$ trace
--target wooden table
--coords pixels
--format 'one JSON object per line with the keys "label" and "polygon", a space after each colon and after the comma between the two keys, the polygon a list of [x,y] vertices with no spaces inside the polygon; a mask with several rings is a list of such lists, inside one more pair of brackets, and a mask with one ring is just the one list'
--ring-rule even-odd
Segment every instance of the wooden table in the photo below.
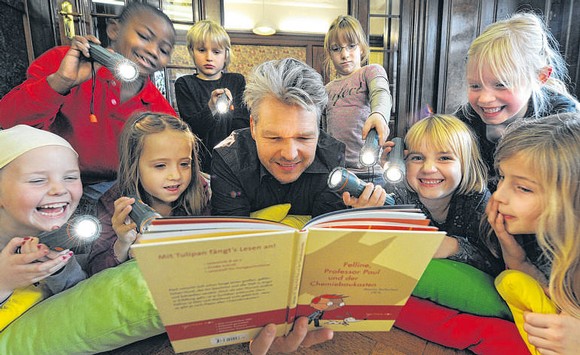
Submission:
{"label": "wooden table", "polygon": [[[397,328],[393,328],[388,332],[336,332],[333,340],[307,349],[301,349],[294,354],[322,355],[337,354],[354,354],[359,355],[370,354],[374,355],[383,354],[395,355],[420,354],[447,355],[462,355],[473,354],[468,351],[450,349],[427,341]],[[162,334],[103,354],[112,355],[132,355],[143,354],[166,355],[175,354],[166,335]],[[188,355],[204,355],[249,354],[247,344],[240,344],[225,347],[182,353]]]}

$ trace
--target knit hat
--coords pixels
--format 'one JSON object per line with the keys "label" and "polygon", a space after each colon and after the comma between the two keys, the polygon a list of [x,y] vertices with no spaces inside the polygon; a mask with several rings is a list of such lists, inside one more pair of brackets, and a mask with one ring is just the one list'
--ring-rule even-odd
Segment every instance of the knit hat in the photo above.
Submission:
{"label": "knit hat", "polygon": [[0,169],[4,168],[8,164],[23,154],[33,149],[46,146],[61,146],[69,148],[78,156],[78,154],[66,140],[59,136],[50,132],[39,129],[26,125],[18,125],[8,129],[0,130]]}

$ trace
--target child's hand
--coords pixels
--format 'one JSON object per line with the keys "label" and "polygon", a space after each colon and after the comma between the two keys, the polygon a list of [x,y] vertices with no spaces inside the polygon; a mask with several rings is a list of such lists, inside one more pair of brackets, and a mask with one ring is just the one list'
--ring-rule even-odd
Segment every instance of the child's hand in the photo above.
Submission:
{"label": "child's hand", "polygon": [[374,185],[369,182],[361,194],[358,198],[351,196],[349,192],[343,192],[342,197],[345,205],[350,206],[354,208],[371,207],[383,206],[385,202],[387,194],[383,187],[378,185]]}
{"label": "child's hand", "polygon": [[525,262],[526,256],[524,249],[519,244],[514,237],[506,230],[503,215],[498,211],[499,204],[495,199],[493,194],[486,207],[486,212],[488,221],[492,228],[493,228],[501,246],[503,257],[507,267],[513,268],[518,264]]}
{"label": "child's hand", "polygon": [[[387,141],[383,146],[383,150],[380,158],[380,162],[381,166],[385,165],[387,161],[388,155],[392,150],[395,145],[395,142],[391,141]],[[409,151],[405,149],[404,152],[404,156],[406,157]]]}
{"label": "child's hand", "polygon": [[373,128],[375,128],[378,134],[379,138],[379,145],[384,146],[390,133],[390,129],[389,129],[388,125],[382,115],[376,112],[370,115],[367,119],[362,129],[362,137],[364,141],[369,131]]}
{"label": "child's hand", "polygon": [[308,331],[308,318],[304,317],[300,317],[295,321],[293,329],[287,336],[276,337],[276,328],[274,324],[269,324],[261,330],[257,337],[250,342],[250,354],[257,355],[283,353],[290,353],[295,351],[299,348],[307,348],[314,345],[325,342],[333,338],[333,333],[332,329],[322,328],[311,331]]}
{"label": "child's hand", "polygon": [[[71,43],[71,46],[63,59],[57,72],[47,77],[47,81],[54,90],[63,95],[68,93],[74,87],[82,83],[91,78],[91,63],[83,58],[89,58],[89,40],[99,44],[101,43],[95,36],[87,35],[86,37],[80,36],[75,36]],[[96,71],[100,68],[100,64],[94,63]]]}
{"label": "child's hand", "polygon": [[117,240],[115,241],[114,248],[115,255],[120,262],[126,261],[129,257],[128,253],[131,245],[135,243],[139,235],[136,230],[137,226],[136,223],[129,218],[129,214],[132,209],[132,205],[135,201],[135,198],[121,197],[114,202],[114,212],[111,220],[113,229],[117,236]]}
{"label": "child's hand", "polygon": [[32,237],[24,238],[13,238],[0,253],[0,293],[11,292],[16,288],[25,287],[40,281],[56,272],[69,262],[72,256],[72,252],[66,250],[62,252],[51,251],[46,245],[38,243],[38,238]]}
{"label": "child's hand", "polygon": [[[220,96],[225,92],[228,99],[228,102],[231,103],[232,101],[232,94],[229,89],[225,88],[220,88],[222,89],[216,89],[212,91],[210,98],[208,102],[208,106],[214,116],[217,112],[217,102]],[[230,107],[228,107],[229,111]]]}
{"label": "child's hand", "polygon": [[577,354],[580,347],[580,320],[565,313],[557,314],[545,314],[524,312],[524,329],[528,334],[528,340],[530,344],[534,345],[541,354]]}

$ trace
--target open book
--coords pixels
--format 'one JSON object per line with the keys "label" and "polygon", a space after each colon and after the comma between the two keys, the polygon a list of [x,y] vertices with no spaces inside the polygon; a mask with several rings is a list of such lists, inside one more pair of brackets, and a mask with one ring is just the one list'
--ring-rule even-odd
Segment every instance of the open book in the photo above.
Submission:
{"label": "open book", "polygon": [[420,211],[406,206],[388,206],[383,207],[337,211],[312,219],[301,231],[279,223],[243,217],[207,217],[161,218],[154,220],[132,251],[150,289],[174,350],[180,352],[250,341],[265,324],[274,323],[278,325],[278,335],[288,334],[296,317],[308,316],[311,327],[329,327],[336,331],[389,331],[446,233],[435,230]]}

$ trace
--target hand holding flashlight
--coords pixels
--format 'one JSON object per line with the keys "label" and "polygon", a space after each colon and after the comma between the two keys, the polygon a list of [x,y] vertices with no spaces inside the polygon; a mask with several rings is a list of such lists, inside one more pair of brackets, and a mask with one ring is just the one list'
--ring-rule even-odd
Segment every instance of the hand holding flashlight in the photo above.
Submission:
{"label": "hand holding flashlight", "polygon": [[146,231],[151,222],[155,219],[162,216],[158,213],[148,205],[138,198],[134,196],[131,196],[135,199],[135,203],[132,205],[132,209],[128,216],[136,223],[138,232],[142,233]]}
{"label": "hand holding flashlight", "polygon": [[230,108],[230,100],[225,90],[224,90],[222,94],[219,95],[216,101],[216,111],[221,114],[223,114],[227,113]]}
{"label": "hand holding flashlight", "polygon": [[[351,196],[358,198],[362,193],[366,187],[366,183],[360,179],[353,173],[344,168],[340,167],[335,167],[329,175],[327,182],[328,187],[332,190],[342,194],[344,191],[349,192]],[[391,195],[387,194],[386,199],[383,205],[395,205],[395,200]]]}
{"label": "hand holding flashlight", "polygon": [[395,144],[391,151],[389,152],[387,157],[387,161],[384,167],[384,177],[387,182],[392,183],[397,183],[401,182],[404,178],[406,173],[406,167],[404,157],[404,143],[402,138],[398,137],[392,139]]}
{"label": "hand holding flashlight", "polygon": [[118,80],[126,82],[131,82],[135,80],[139,77],[139,68],[135,63],[115,52],[111,52],[99,45],[89,40],[89,53],[92,58],[109,69],[115,76]]}
{"label": "hand holding flashlight", "polygon": [[373,128],[368,133],[363,146],[360,151],[359,156],[359,161],[363,167],[371,167],[378,163],[381,147],[379,144],[379,138],[377,130]]}
{"label": "hand holding flashlight", "polygon": [[75,250],[78,254],[83,251],[89,249],[92,242],[100,236],[101,230],[101,223],[95,216],[89,215],[79,215],[72,218],[66,223],[58,229],[42,233],[38,237],[41,243],[42,243],[53,249],[58,248]]}

